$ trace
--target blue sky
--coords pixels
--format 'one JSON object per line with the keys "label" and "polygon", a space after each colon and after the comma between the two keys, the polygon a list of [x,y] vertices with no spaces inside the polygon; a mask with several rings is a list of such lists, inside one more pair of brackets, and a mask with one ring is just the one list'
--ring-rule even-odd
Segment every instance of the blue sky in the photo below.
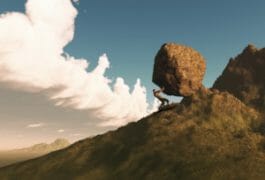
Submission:
{"label": "blue sky", "polygon": [[[207,72],[204,80],[204,84],[209,87],[220,74],[231,56],[233,57],[240,53],[247,44],[252,43],[259,47],[263,47],[265,43],[264,33],[265,31],[265,25],[264,21],[265,15],[265,1],[259,0],[252,1],[242,0],[229,1],[203,0],[199,1],[191,0],[186,1],[174,0],[155,1],[153,0],[136,0],[132,1],[126,0],[105,0],[89,1],[81,0],[78,6],[79,13],[76,23],[76,29],[74,41],[66,47],[66,51],[72,55],[78,57],[83,57],[89,60],[92,66],[96,65],[98,57],[103,53],[107,53],[111,62],[111,68],[107,73],[108,77],[112,79],[118,76],[124,77],[127,83],[131,85],[135,83],[136,78],[140,78],[148,90],[148,97],[151,98],[151,89],[156,86],[151,82],[153,63],[154,57],[160,46],[166,42],[174,42],[190,46],[201,52],[207,61]],[[24,0],[1,0],[0,12],[19,10],[24,11]]]}
{"label": "blue sky", "polygon": [[72,44],[66,49],[72,53],[90,58],[95,60],[100,53],[105,52],[109,55],[112,65],[110,76],[122,75],[129,83],[133,83],[136,77],[140,77],[149,90],[154,86],[151,81],[153,62],[154,56],[161,45],[166,42],[174,42],[184,44],[193,47],[203,54],[207,61],[207,72],[204,82],[206,86],[211,86],[213,82],[222,71],[230,57],[236,56],[249,43],[255,44],[259,47],[263,47],[265,43],[264,33],[265,31],[265,22],[264,24],[265,13],[264,9],[265,5],[264,1],[216,1],[210,0],[194,1],[178,1],[174,0],[156,1],[104,1],[101,0],[97,1],[81,1],[79,6],[80,14],[77,20],[77,26],[76,37]]}

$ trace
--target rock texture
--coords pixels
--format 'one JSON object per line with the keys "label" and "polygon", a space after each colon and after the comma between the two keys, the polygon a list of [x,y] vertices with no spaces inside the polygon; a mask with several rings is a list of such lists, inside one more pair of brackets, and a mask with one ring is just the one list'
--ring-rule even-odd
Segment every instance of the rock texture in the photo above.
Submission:
{"label": "rock texture", "polygon": [[165,93],[169,95],[173,95],[182,96],[186,97],[191,95],[199,89],[202,85],[202,81],[205,73],[206,65],[205,61],[201,54],[193,49],[189,47],[172,43],[168,43],[163,45],[155,57],[155,61],[153,73],[153,82],[161,87],[165,87]]}
{"label": "rock texture", "polygon": [[216,81],[212,87],[221,91],[227,91],[232,94],[246,104],[260,110],[265,110],[265,48],[259,50],[254,45],[248,45],[243,51],[242,53],[235,58],[230,60],[228,64],[220,77]]}

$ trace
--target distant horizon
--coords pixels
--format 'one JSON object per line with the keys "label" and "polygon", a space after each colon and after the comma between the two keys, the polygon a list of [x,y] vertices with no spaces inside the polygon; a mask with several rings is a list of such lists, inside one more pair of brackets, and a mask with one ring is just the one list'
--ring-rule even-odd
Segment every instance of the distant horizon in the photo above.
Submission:
{"label": "distant horizon", "polygon": [[4,152],[16,150],[21,150],[27,148],[25,149],[32,147],[36,145],[43,144],[47,144],[48,145],[53,143],[57,140],[61,139],[65,139],[65,140],[69,141],[70,144],[74,144],[76,141],[75,142],[71,142],[68,140],[64,138],[57,138],[53,140],[54,141],[43,142],[36,143],[28,146],[16,148],[8,149],[0,149],[0,152]]}

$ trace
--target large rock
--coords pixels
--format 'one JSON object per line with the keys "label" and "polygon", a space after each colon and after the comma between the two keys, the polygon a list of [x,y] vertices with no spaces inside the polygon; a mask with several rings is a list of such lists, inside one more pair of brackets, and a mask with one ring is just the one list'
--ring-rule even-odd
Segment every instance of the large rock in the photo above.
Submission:
{"label": "large rock", "polygon": [[265,107],[265,48],[261,49],[257,49],[254,45],[248,45],[243,51],[242,53],[235,58],[230,60],[227,66],[220,77],[216,81],[212,87],[221,91],[227,91],[242,101],[246,104],[260,110],[264,111]]}
{"label": "large rock", "polygon": [[186,97],[191,95],[195,92],[202,87],[202,81],[205,73],[206,65],[205,61],[201,54],[193,49],[189,47],[172,43],[168,43],[163,45],[155,57],[155,61],[153,73],[153,82],[161,87],[165,87],[165,93],[169,95],[173,95],[182,96]]}

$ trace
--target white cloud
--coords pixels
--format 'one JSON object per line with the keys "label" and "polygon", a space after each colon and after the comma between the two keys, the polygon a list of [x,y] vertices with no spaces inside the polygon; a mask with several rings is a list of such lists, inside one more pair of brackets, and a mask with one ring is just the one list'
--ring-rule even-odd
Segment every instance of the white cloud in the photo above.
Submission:
{"label": "white cloud", "polygon": [[26,4],[26,13],[8,13],[0,16],[0,82],[7,82],[13,88],[28,92],[39,92],[50,89],[55,89],[52,94],[48,92],[47,97],[54,101],[56,106],[70,107],[74,109],[79,109],[88,110],[89,113],[102,121],[99,125],[108,126],[119,126],[138,119],[148,114],[148,104],[146,98],[146,89],[141,84],[139,78],[130,94],[130,89],[121,77],[117,78],[113,88],[110,84],[110,80],[104,75],[110,64],[106,54],[102,55],[99,59],[97,67],[93,70],[88,71],[89,63],[84,59],[77,59],[65,53],[63,49],[68,43],[72,41],[74,34],[74,23],[78,11],[74,8],[71,0],[28,0]]}
{"label": "white cloud", "polygon": [[73,133],[75,134],[70,134],[70,136],[77,137],[83,135],[79,133]]}
{"label": "white cloud", "polygon": [[38,128],[44,126],[44,124],[42,123],[38,123],[34,124],[30,124],[26,126],[29,128]]}
{"label": "white cloud", "polygon": [[60,129],[56,131],[59,133],[62,133],[66,131],[64,129]]}
{"label": "white cloud", "polygon": [[160,101],[156,98],[155,98],[151,109],[148,110],[148,114],[150,114],[158,110],[158,109],[160,105]]}

